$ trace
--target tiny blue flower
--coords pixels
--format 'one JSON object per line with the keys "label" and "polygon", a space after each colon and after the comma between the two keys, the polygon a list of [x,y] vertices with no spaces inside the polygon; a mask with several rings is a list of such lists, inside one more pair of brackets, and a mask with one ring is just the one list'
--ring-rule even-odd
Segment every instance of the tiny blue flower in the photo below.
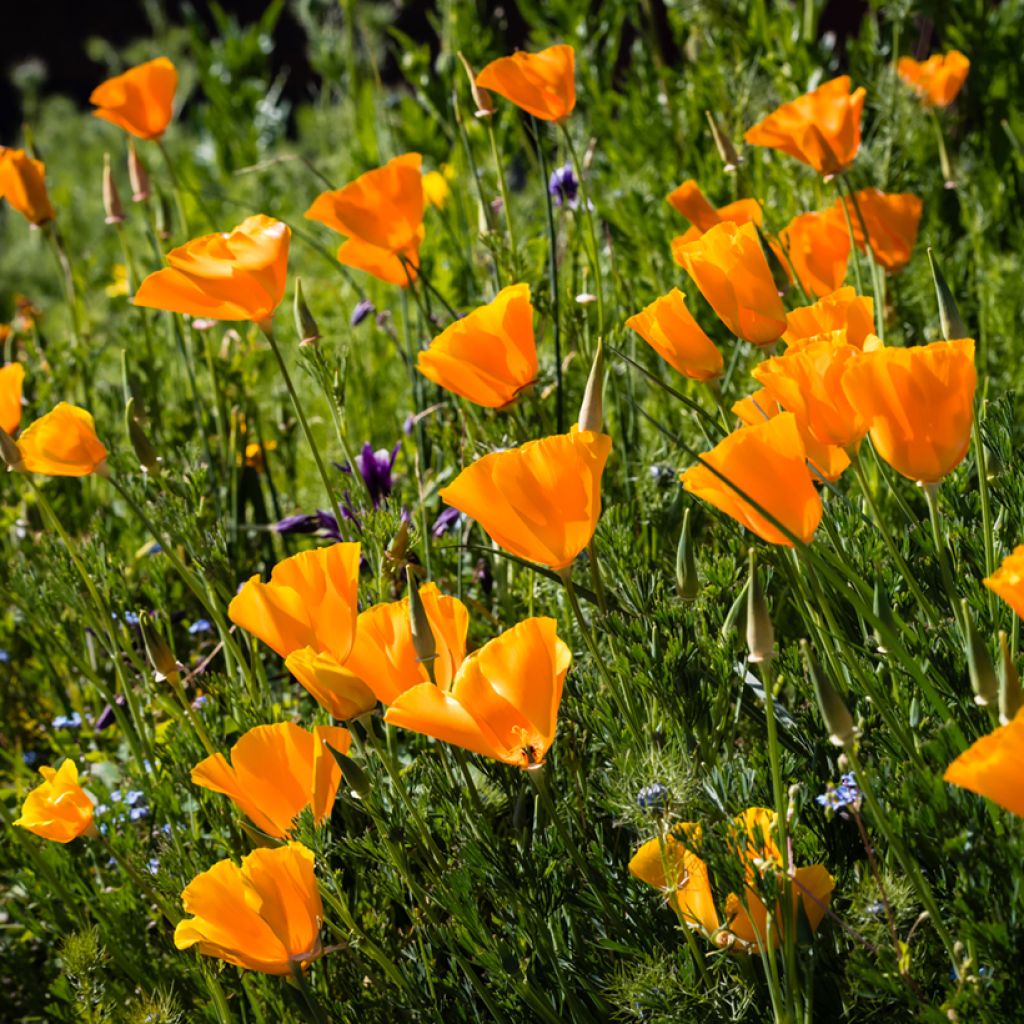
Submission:
{"label": "tiny blue flower", "polygon": [[150,874],[154,875],[158,874],[160,865],[159,859],[154,857],[149,860],[147,864],[147,868]]}
{"label": "tiny blue flower", "polygon": [[350,325],[354,327],[358,326],[368,316],[375,311],[375,307],[371,300],[363,298],[359,301],[353,310],[350,319]]}
{"label": "tiny blue flower", "polygon": [[0,649],[0,663],[10,663],[10,656],[9,652],[5,649]]}
{"label": "tiny blue flower", "polygon": [[213,628],[211,623],[207,619],[199,618],[188,627],[189,634],[194,636],[203,633],[212,632]]}
{"label": "tiny blue flower", "polygon": [[131,808],[129,812],[129,819],[134,822],[146,818],[149,814],[149,809],[144,806],[137,806]]}
{"label": "tiny blue flower", "polygon": [[636,801],[639,808],[656,813],[664,809],[668,802],[669,794],[669,789],[658,781],[642,788],[637,795]]}
{"label": "tiny blue flower", "polygon": [[78,712],[74,712],[69,716],[59,715],[51,722],[51,727],[58,730],[67,729],[77,729],[81,727],[82,723],[82,718]]}

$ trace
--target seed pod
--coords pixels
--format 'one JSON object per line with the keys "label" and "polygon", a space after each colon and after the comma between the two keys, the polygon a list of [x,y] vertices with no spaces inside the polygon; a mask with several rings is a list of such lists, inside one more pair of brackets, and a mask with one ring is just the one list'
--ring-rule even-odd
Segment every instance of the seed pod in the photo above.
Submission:
{"label": "seed pod", "polygon": [[105,223],[111,225],[123,222],[125,218],[123,209],[112,171],[109,153],[105,153],[102,184],[102,195],[105,214]]}
{"label": "seed pod", "polygon": [[603,425],[603,375],[604,371],[603,342],[599,342],[593,360],[578,418],[578,426],[580,431],[588,431],[601,432]]}
{"label": "seed pod", "polygon": [[141,202],[147,200],[151,193],[149,178],[144,166],[138,154],[133,140],[129,140],[128,159],[128,166],[129,180],[132,190],[132,201]]}

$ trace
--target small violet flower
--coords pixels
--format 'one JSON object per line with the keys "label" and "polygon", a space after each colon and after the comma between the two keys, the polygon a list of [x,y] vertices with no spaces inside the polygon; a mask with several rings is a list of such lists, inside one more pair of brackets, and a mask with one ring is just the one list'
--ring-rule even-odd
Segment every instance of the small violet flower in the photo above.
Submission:
{"label": "small violet flower", "polygon": [[830,784],[826,792],[816,797],[817,803],[828,811],[834,813],[851,806],[859,805],[861,794],[853,772],[847,772],[842,776],[839,785]]}
{"label": "small violet flower", "polygon": [[350,325],[355,328],[371,314],[375,312],[375,306],[370,300],[364,298],[357,303],[352,312],[350,319]]}
{"label": "small violet flower", "polygon": [[668,802],[669,796],[669,789],[660,782],[656,782],[642,788],[636,796],[637,806],[652,813],[657,813],[664,809]]}
{"label": "small violet flower", "polygon": [[570,162],[562,166],[554,169],[549,177],[548,191],[557,206],[567,205],[571,210],[577,210],[579,203],[578,193],[579,185]]}
{"label": "small violet flower", "polygon": [[462,513],[456,508],[449,506],[444,509],[436,518],[431,528],[431,535],[436,539],[443,537],[448,531],[456,528],[462,518]]}
{"label": "small violet flower", "polygon": [[56,730],[69,729],[77,729],[81,727],[82,723],[81,715],[77,712],[73,712],[70,716],[59,715],[51,722],[51,727]]}
{"label": "small violet flower", "polygon": [[[374,509],[378,509],[382,501],[390,495],[393,487],[392,471],[401,443],[397,442],[390,452],[385,449],[374,450],[370,443],[366,441],[361,451],[355,458],[355,464],[367,487]],[[351,466],[341,467],[343,472],[352,473]]]}

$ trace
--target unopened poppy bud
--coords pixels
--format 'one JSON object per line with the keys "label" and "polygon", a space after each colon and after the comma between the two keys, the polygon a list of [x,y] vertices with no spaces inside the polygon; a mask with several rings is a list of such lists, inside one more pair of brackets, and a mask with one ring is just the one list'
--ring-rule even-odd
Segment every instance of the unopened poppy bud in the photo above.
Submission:
{"label": "unopened poppy bud", "polygon": [[135,415],[134,408],[135,400],[131,397],[126,404],[125,415],[126,426],[133,449],[143,470],[150,473],[159,473],[161,460],[155,449],[149,441],[141,424]]}
{"label": "unopened poppy bud", "polygon": [[578,425],[580,431],[601,432],[603,425],[603,375],[604,371],[603,342],[599,342],[594,357],[579,414]]}
{"label": "unopened poppy bud", "polygon": [[409,604],[410,624],[413,646],[417,656],[417,660],[425,666],[432,680],[434,676],[433,662],[437,655],[436,642],[419,591],[415,575],[408,565],[406,571]]}
{"label": "unopened poppy bud", "polygon": [[475,73],[463,54],[459,52],[458,57],[469,79],[471,93],[476,107],[474,114],[479,118],[490,117],[495,113],[496,107],[490,93],[476,84],[476,77]]}
{"label": "unopened poppy bud", "polygon": [[[880,583],[876,579],[873,598],[873,610],[876,617],[886,629],[895,630],[895,625],[892,610],[885,592]],[[875,631],[878,652],[882,654],[888,653],[882,633],[877,627]]]}
{"label": "unopened poppy bud", "polygon": [[685,601],[691,601],[697,598],[699,587],[699,581],[695,561],[691,528],[691,508],[685,510],[677,549],[676,562],[676,579],[678,595]]}
{"label": "unopened poppy bud", "polygon": [[129,180],[132,190],[132,201],[141,202],[147,200],[151,193],[149,178],[144,166],[138,154],[133,140],[129,140],[128,155],[128,166]]}
{"label": "unopened poppy bud", "polygon": [[369,778],[360,766],[352,759],[326,741],[324,744],[333,756],[340,768],[346,784],[349,788],[351,794],[354,798],[363,799],[370,793],[372,787]]}
{"label": "unopened poppy bud", "polygon": [[747,631],[748,661],[757,663],[769,660],[774,657],[774,633],[766,598],[759,582],[756,569],[756,554],[752,547],[749,551],[749,577],[747,593]]}
{"label": "unopened poppy bud", "polygon": [[147,656],[156,674],[157,680],[167,680],[173,683],[177,682],[179,675],[179,664],[173,653],[160,633],[156,631],[147,614],[141,613],[138,617]]}
{"label": "unopened poppy bud", "polygon": [[300,277],[295,279],[294,304],[293,308],[296,331],[300,339],[300,346],[306,346],[315,345],[321,337],[318,326],[305,300]]}
{"label": "unopened poppy bud", "polygon": [[1013,720],[1024,701],[1024,695],[1022,695],[1020,679],[1012,658],[1005,631],[999,631],[999,638],[1001,658],[999,673],[999,710],[1000,722],[1004,725]]}
{"label": "unopened poppy bud", "polygon": [[402,520],[397,531],[388,548],[387,552],[387,556],[391,561],[399,562],[403,559],[408,546],[409,526],[407,520]]}
{"label": "unopened poppy bud", "polygon": [[125,216],[112,171],[109,153],[105,153],[102,184],[102,195],[105,214],[105,223],[109,225],[121,223],[125,220]]}
{"label": "unopened poppy bud", "polygon": [[728,134],[722,129],[714,115],[709,109],[705,113],[716,148],[723,162],[724,169],[728,174],[737,170],[741,160]]}
{"label": "unopened poppy bud", "polygon": [[772,247],[768,242],[760,227],[754,222],[754,226],[762,250],[772,275],[775,286],[780,296],[786,295],[790,288],[790,277],[785,267]]}
{"label": "unopened poppy bud", "polygon": [[856,738],[857,730],[852,717],[844,702],[812,653],[806,640],[802,640],[800,645],[809,677],[814,688],[821,715],[830,735],[830,741],[836,746],[848,748]]}
{"label": "unopened poppy bud", "polygon": [[968,337],[968,333],[959,312],[955,299],[945,280],[931,246],[927,251],[932,273],[940,319],[940,326],[942,338],[946,340],[959,339]]}
{"label": "unopened poppy bud", "polygon": [[981,706],[987,706],[998,700],[999,684],[989,651],[977,630],[971,617],[969,602],[964,598],[961,605],[966,634],[966,652],[971,683],[975,696],[975,703]]}
{"label": "unopened poppy bud", "polygon": [[4,430],[0,427],[0,453],[9,470],[14,471],[18,471],[21,465],[22,460],[20,452],[13,438]]}

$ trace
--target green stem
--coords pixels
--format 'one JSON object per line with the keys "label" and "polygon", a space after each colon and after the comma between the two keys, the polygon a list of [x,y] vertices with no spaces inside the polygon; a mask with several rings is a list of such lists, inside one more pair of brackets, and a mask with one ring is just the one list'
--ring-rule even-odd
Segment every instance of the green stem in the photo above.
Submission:
{"label": "green stem", "polygon": [[303,1015],[310,1024],[329,1024],[328,1018],[315,995],[309,985],[301,965],[293,959],[289,961],[290,973],[290,978],[300,997],[298,1001],[303,1010]]}
{"label": "green stem", "polygon": [[177,215],[183,232],[186,237],[190,237],[191,233],[188,220],[183,201],[178,177],[172,160],[162,140],[156,139],[156,143],[167,168],[171,180]]}
{"label": "green stem", "polygon": [[945,189],[952,189],[956,187],[956,183],[941,124],[937,111],[934,107],[929,107],[929,113],[936,137],[941,169]]}
{"label": "green stem", "polygon": [[517,280],[519,271],[518,252],[509,200],[509,195],[502,161],[498,150],[496,134],[492,117],[485,118],[500,192],[501,196],[511,258],[511,279],[513,283]]}
{"label": "green stem", "polygon": [[[995,571],[994,535],[992,521],[987,462],[987,456],[981,434],[979,409],[975,408],[972,424],[972,442],[974,449],[979,495],[982,517],[982,531],[986,576],[991,577]],[[986,593],[990,615],[995,619],[996,611],[995,593],[986,587]]]}
{"label": "green stem", "polygon": [[853,264],[857,294],[864,295],[863,282],[857,244],[848,206],[846,202],[841,184],[841,176],[837,175],[833,180],[839,199],[839,204],[843,213],[850,241],[850,253]]}
{"label": "green stem", "polygon": [[936,554],[939,564],[943,585],[950,603],[954,619],[966,641],[966,632],[960,604],[960,599],[955,586],[948,558],[948,547],[945,540],[938,500],[939,483],[923,483],[922,487],[926,497]]}

